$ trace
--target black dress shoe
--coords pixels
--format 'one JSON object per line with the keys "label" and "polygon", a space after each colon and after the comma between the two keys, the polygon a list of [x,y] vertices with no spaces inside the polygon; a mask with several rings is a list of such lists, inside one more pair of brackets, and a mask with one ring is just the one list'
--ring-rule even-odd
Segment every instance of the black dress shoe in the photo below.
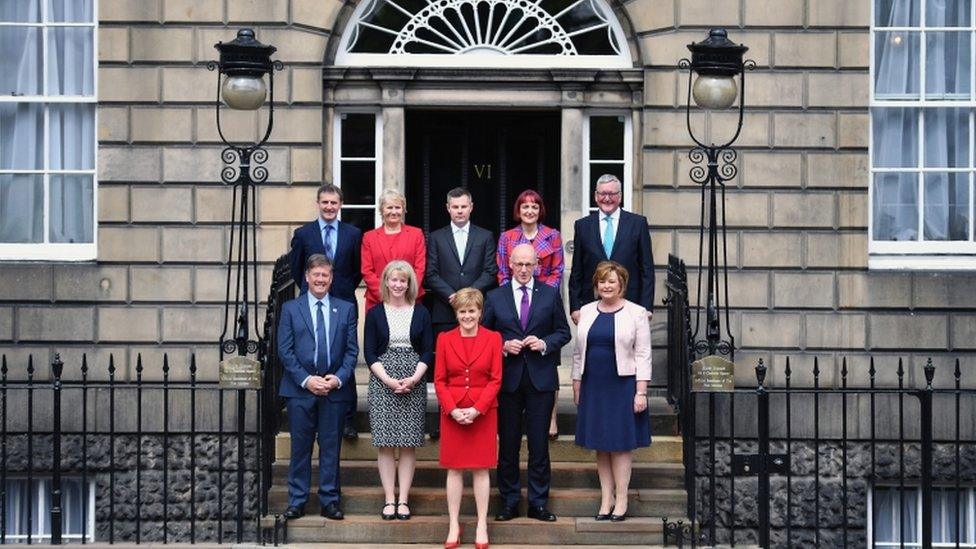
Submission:
{"label": "black dress shoe", "polygon": [[557,516],[543,506],[537,507],[528,507],[527,517],[541,521],[550,522],[557,521]]}
{"label": "black dress shoe", "polygon": [[612,522],[622,522],[626,520],[626,514],[616,515],[618,514],[611,514],[609,520]]}
{"label": "black dress shoe", "polygon": [[501,508],[496,515],[495,518],[496,521],[509,521],[519,516],[519,513],[517,507],[506,507]]}
{"label": "black dress shoe", "polygon": [[606,521],[610,520],[611,517],[614,509],[613,510],[612,506],[609,512],[605,514],[597,513],[594,518],[597,521]]}
{"label": "black dress shoe", "polygon": [[351,423],[347,423],[344,429],[343,434],[343,438],[347,440],[354,440],[358,439],[359,435],[357,430],[355,426]]}
{"label": "black dress shoe", "polygon": [[282,515],[287,520],[294,520],[300,518],[305,515],[304,508],[295,506],[289,506]]}
{"label": "black dress shoe", "polygon": [[331,502],[321,509],[320,515],[323,517],[334,520],[344,520],[344,515],[337,503]]}

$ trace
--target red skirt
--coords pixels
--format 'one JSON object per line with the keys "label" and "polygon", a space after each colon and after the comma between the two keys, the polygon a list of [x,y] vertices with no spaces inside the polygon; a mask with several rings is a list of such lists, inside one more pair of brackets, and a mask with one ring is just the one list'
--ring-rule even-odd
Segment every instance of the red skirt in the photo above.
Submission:
{"label": "red skirt", "polygon": [[[446,414],[441,414],[440,421],[439,462],[444,469],[489,469],[497,466],[497,408],[493,407],[484,414],[478,416],[471,425],[462,425]],[[470,407],[473,403],[467,396],[464,401],[457,404],[460,408]]]}

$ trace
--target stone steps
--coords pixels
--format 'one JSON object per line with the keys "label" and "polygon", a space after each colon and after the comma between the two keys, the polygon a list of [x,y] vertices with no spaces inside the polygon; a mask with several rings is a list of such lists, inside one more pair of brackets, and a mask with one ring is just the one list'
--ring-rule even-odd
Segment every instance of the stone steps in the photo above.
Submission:
{"label": "stone steps", "polygon": [[[683,516],[686,512],[686,497],[684,489],[642,489],[630,489],[628,516],[657,518]],[[549,507],[557,516],[584,517],[596,514],[600,496],[599,488],[553,488],[550,492]],[[342,492],[343,510],[348,514],[378,515],[385,501],[382,487],[377,486],[344,486]],[[444,486],[432,487],[413,487],[410,493],[410,509],[415,516],[446,516],[446,508]],[[286,484],[277,483],[269,493],[269,504],[272,509],[285,509],[288,501]],[[468,488],[462,501],[461,514],[475,515],[475,505],[472,492]],[[489,513],[494,514],[498,505],[498,498],[491,498]],[[315,512],[317,508],[313,500],[307,507],[307,512]],[[520,512],[525,515],[525,497]]]}
{"label": "stone steps", "polygon": [[[669,462],[634,462],[632,470],[631,487],[635,489],[668,490],[683,490],[684,467],[681,463]],[[599,484],[595,463],[565,462],[552,462],[551,467],[552,473],[551,478],[552,488],[597,488]],[[343,460],[340,464],[341,481],[344,489],[357,486],[374,487],[381,486],[375,460]],[[436,460],[418,460],[416,467],[413,484],[414,488],[425,487],[434,487],[441,488],[445,485],[446,471],[440,467]],[[288,461],[278,460],[273,465],[273,489],[287,486]],[[312,460],[312,486],[318,486],[317,460]],[[525,482],[525,462],[521,465],[523,487]],[[497,486],[495,479],[495,471],[490,471],[492,485]]]}
{"label": "stone steps", "polygon": [[[665,462],[680,463],[682,459],[682,439],[677,436],[654,436],[649,447],[636,449],[633,453],[633,461],[638,462]],[[595,452],[576,446],[572,435],[562,435],[556,440],[550,440],[550,461],[555,462],[559,461],[576,462],[595,462]],[[340,459],[355,460],[370,460],[376,458],[376,451],[371,442],[370,433],[361,433],[357,440],[343,440]],[[290,456],[290,433],[280,433],[275,442],[275,455],[277,460],[287,460]],[[430,441],[424,446],[417,448],[417,460],[437,460],[439,455],[439,441]],[[527,455],[527,444],[523,437],[521,452],[522,457]],[[317,445],[313,450],[313,459],[317,459],[318,452]]]}
{"label": "stone steps", "polygon": [[[658,518],[635,517],[621,523],[599,522],[590,517],[560,517],[556,522],[544,523],[523,517],[502,523],[489,521],[489,536],[493,545],[512,544],[521,547],[534,544],[565,545],[593,544],[605,547],[611,545],[646,545],[662,543],[663,522]],[[347,514],[345,521],[332,521],[319,517],[317,513],[287,523],[287,535],[289,543],[327,542],[331,544],[348,543],[415,543],[442,544],[447,534],[446,516],[416,516],[408,521],[383,521],[378,515]],[[475,517],[463,514],[460,521],[463,525],[462,543],[470,545],[474,540]],[[274,517],[266,517],[262,519],[262,526],[273,527]],[[309,512],[316,513],[318,507],[310,506]]]}

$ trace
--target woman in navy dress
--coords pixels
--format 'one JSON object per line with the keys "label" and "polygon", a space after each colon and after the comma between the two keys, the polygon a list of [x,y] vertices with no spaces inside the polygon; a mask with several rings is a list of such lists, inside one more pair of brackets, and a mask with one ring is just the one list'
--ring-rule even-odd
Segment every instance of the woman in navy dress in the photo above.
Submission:
{"label": "woman in navy dress", "polygon": [[574,349],[572,377],[575,403],[577,407],[576,445],[596,451],[598,472],[601,488],[601,503],[595,520],[623,521],[626,517],[633,449],[650,445],[650,428],[647,410],[647,387],[651,371],[650,328],[646,309],[623,298],[629,276],[625,268],[613,261],[603,261],[595,269],[593,284],[599,299],[582,307],[576,344]]}

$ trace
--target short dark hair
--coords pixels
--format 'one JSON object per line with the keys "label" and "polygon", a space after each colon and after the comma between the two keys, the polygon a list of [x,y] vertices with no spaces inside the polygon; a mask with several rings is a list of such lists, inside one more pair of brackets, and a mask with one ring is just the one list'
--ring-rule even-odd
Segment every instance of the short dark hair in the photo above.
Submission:
{"label": "short dark hair", "polygon": [[456,187],[447,192],[446,198],[448,202],[452,198],[458,198],[466,196],[473,201],[472,195],[468,189],[464,187]]}
{"label": "short dark hair", "polygon": [[528,189],[521,192],[516,199],[513,208],[513,218],[517,221],[521,222],[520,212],[520,208],[523,203],[530,202],[535,203],[539,205],[539,214],[538,223],[541,224],[546,215],[546,209],[541,195],[536,190]]}
{"label": "short dark hair", "polygon": [[306,273],[317,267],[321,267],[325,266],[331,269],[333,268],[333,262],[325,254],[312,254],[307,259],[305,263],[305,271]]}
{"label": "short dark hair", "polygon": [[343,196],[341,188],[332,183],[325,183],[318,188],[316,196],[316,201],[320,198],[322,194],[337,194],[341,203],[343,200]]}

